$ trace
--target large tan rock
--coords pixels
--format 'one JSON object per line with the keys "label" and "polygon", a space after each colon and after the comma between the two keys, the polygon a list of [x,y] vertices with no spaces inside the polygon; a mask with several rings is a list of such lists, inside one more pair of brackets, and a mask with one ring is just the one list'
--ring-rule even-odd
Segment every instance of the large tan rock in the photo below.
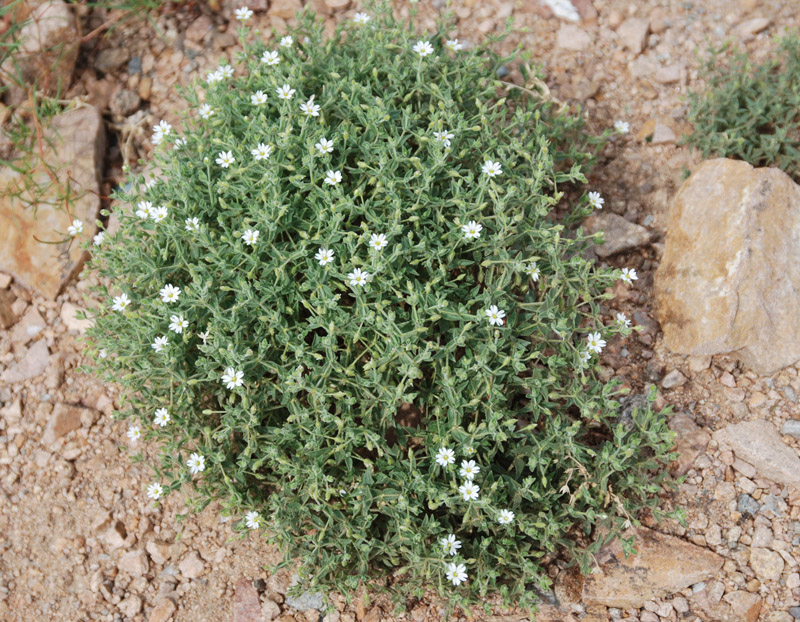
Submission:
{"label": "large tan rock", "polygon": [[[103,120],[97,108],[85,106],[61,114],[53,118],[45,136],[45,148],[44,158],[59,180],[59,185],[53,184],[44,166],[40,166],[25,180],[43,191],[38,196],[22,189],[22,178],[8,167],[0,170],[0,270],[13,275],[19,283],[50,299],[55,298],[69,279],[82,267],[86,255],[78,243],[91,239],[97,229],[95,224],[100,208],[100,178],[105,142]],[[67,239],[67,229],[75,218],[84,223],[83,232],[74,238]],[[64,193],[69,189],[69,216],[65,208]],[[63,239],[68,240],[57,244],[45,243]]]}
{"label": "large tan rock", "polygon": [[735,352],[746,365],[758,373],[769,374],[800,360],[800,324],[797,320],[797,310],[800,306],[800,188],[781,170],[769,168],[756,169],[744,162],[717,158],[705,162],[686,180],[673,200],[670,210],[664,256],[654,279],[659,321],[664,333],[665,344],[672,350],[683,354],[702,355]]}
{"label": "large tan rock", "polygon": [[637,554],[626,558],[618,539],[606,545],[598,552],[597,559],[600,568],[585,578],[583,604],[625,608],[638,608],[648,601],[671,594],[691,585],[705,580],[714,575],[722,566],[724,559],[717,554],[679,539],[647,529],[642,528],[627,531],[625,537],[635,536],[634,544]]}

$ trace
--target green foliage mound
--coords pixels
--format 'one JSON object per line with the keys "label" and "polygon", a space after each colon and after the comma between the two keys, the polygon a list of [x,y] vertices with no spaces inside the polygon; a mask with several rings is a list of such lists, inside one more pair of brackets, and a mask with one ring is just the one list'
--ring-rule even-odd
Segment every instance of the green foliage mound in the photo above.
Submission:
{"label": "green foliage mound", "polygon": [[[549,583],[540,560],[551,552],[567,550],[586,567],[589,555],[580,539],[601,525],[616,534],[660,488],[662,473],[651,473],[668,457],[669,435],[662,419],[644,407],[619,417],[618,386],[597,379],[597,353],[613,336],[630,332],[624,322],[601,325],[599,305],[621,272],[597,268],[581,254],[590,240],[550,218],[564,184],[585,181],[578,165],[588,159],[579,119],[559,114],[524,88],[500,99],[495,70],[504,60],[484,47],[462,49],[441,30],[420,36],[379,8],[366,23],[347,22],[329,39],[308,14],[280,46],[246,45],[237,63],[211,74],[200,95],[190,91],[184,134],[162,123],[153,131],[163,180],[147,185],[137,176],[121,194],[120,231],[101,240],[94,261],[111,285],[99,291],[106,302],[92,331],[102,375],[124,386],[127,401],[118,416],[131,420],[130,436],[163,448],[148,494],[155,499],[189,485],[196,508],[218,498],[241,531],[261,528],[301,565],[301,587],[345,592],[367,581],[392,574],[396,595],[435,589],[455,606],[498,591],[507,602],[529,606]],[[566,219],[577,222],[592,210],[584,196]]]}

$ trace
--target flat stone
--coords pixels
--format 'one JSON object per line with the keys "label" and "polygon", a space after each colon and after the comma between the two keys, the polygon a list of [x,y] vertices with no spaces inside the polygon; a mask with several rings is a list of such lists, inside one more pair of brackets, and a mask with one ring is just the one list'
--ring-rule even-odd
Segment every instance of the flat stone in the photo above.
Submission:
{"label": "flat stone", "polygon": [[779,580],[784,567],[784,560],[778,553],[765,548],[751,548],[750,557],[750,566],[753,570],[758,578],[763,582],[776,582]]}
{"label": "flat stone", "polygon": [[661,67],[654,73],[654,79],[661,84],[672,84],[680,81],[685,71],[685,67],[682,64],[677,63],[662,67]]}
{"label": "flat stone", "polygon": [[156,540],[149,540],[146,545],[146,550],[150,555],[153,562],[160,565],[166,563],[171,558],[172,552],[172,546],[168,543]]}
{"label": "flat stone", "polygon": [[4,330],[9,328],[17,322],[17,317],[12,308],[15,301],[14,295],[10,292],[0,288],[0,330]]}
{"label": "flat stone", "polygon": [[662,383],[662,387],[665,389],[670,389],[682,386],[687,382],[687,378],[678,370],[672,370],[663,378]]}
{"label": "flat stone", "polygon": [[641,53],[644,48],[649,28],[649,20],[638,18],[629,18],[622,23],[617,29],[617,35],[621,44],[635,54]]}
{"label": "flat stone", "polygon": [[149,563],[147,555],[142,549],[126,552],[119,559],[117,566],[120,571],[128,574],[134,577],[143,576],[149,571]]}
{"label": "flat stone", "polygon": [[737,590],[738,591],[727,593],[723,598],[724,601],[731,605],[732,610],[737,619],[743,622],[756,622],[762,607],[762,600],[757,594],[753,594],[745,591]]}
{"label": "flat stone", "polygon": [[289,19],[294,18],[297,13],[303,9],[300,0],[271,0],[269,8],[268,15],[285,19]]}
{"label": "flat stone", "polygon": [[184,559],[179,563],[178,567],[182,575],[187,578],[192,579],[200,577],[205,572],[205,564],[196,551],[192,551],[184,557]]}
{"label": "flat stone", "polygon": [[670,144],[676,142],[676,136],[674,132],[667,124],[660,121],[656,121],[651,141],[652,145]]}
{"label": "flat stone", "polygon": [[166,622],[171,619],[172,616],[176,610],[176,606],[170,598],[165,598],[158,602],[151,612],[149,619],[149,622]]}
{"label": "flat stone", "polygon": [[645,602],[671,594],[712,577],[722,566],[724,559],[711,551],[688,543],[676,537],[664,535],[648,529],[642,528],[626,532],[626,536],[634,535],[637,554],[626,558],[618,539],[602,547],[596,557],[600,569],[588,576],[585,581],[583,601],[586,605],[600,605],[623,608],[641,608]]}
{"label": "flat stone", "polygon": [[655,277],[655,296],[665,344],[669,349],[683,354],[706,355],[732,352],[750,369],[762,375],[769,375],[800,359],[800,326],[795,313],[800,304],[800,211],[800,188],[783,171],[773,168],[756,169],[744,162],[724,159],[712,159],[702,163],[683,184],[671,203],[664,254]]}
{"label": "flat stone", "polygon": [[312,610],[321,610],[323,606],[323,594],[320,592],[305,592],[297,596],[286,595],[285,604],[299,611]]}
{"label": "flat stone", "polygon": [[105,49],[98,53],[94,65],[97,70],[106,73],[110,73],[114,72],[122,66],[127,63],[130,58],[130,51],[123,47]]}
{"label": "flat stone", "polygon": [[47,368],[49,357],[49,351],[45,341],[42,339],[33,344],[27,351],[21,360],[13,366],[3,372],[0,376],[0,381],[11,384],[21,382],[41,375]]}
{"label": "flat stone", "polygon": [[772,423],[762,420],[755,420],[736,424],[731,424],[714,433],[713,437],[720,445],[731,449],[738,458],[752,465],[760,475],[775,482],[800,488],[800,460],[794,450],[784,444],[778,431]]}
{"label": "flat stone", "polygon": [[82,420],[85,411],[89,409],[62,403],[57,403],[53,409],[42,437],[43,444],[48,445],[72,431],[81,427]]}
{"label": "flat stone", "polygon": [[119,89],[112,94],[111,99],[109,103],[109,107],[112,113],[121,117],[127,117],[133,114],[139,108],[141,101],[140,97],[138,93],[128,89]]}
{"label": "flat stone", "polygon": [[739,35],[745,37],[752,36],[766,29],[771,23],[771,18],[756,17],[742,22],[735,27],[734,31]]}
{"label": "flat stone", "polygon": [[214,28],[213,22],[209,16],[201,15],[191,23],[185,32],[186,39],[195,43],[201,43],[209,36]]}
{"label": "flat stone", "polygon": [[101,538],[110,552],[123,547],[127,541],[127,533],[123,521],[116,521],[102,533]]}
{"label": "flat stone", "polygon": [[0,409],[0,416],[4,419],[6,431],[11,427],[15,427],[20,422],[22,414],[21,399],[19,396],[13,403],[9,403],[5,407]]}
{"label": "flat stone", "polygon": [[593,214],[584,221],[585,232],[591,234],[602,231],[604,235],[604,243],[593,248],[599,258],[606,258],[618,253],[638,248],[647,244],[652,240],[652,234],[646,228],[631,222],[616,214],[610,213]]}
{"label": "flat stone", "polygon": [[47,325],[35,306],[31,305],[27,310],[22,318],[14,327],[11,333],[11,338],[12,342],[18,345],[25,345],[42,331]]}
{"label": "flat stone", "polygon": [[783,425],[780,432],[784,435],[792,436],[794,438],[800,439],[800,420],[787,420]]}
{"label": "flat stone", "polygon": [[[70,187],[70,215],[63,207],[64,199],[59,197],[67,189],[54,186],[43,168],[26,179],[41,190],[41,196],[36,198],[37,206],[33,205],[34,198],[27,190],[14,197],[9,195],[26,180],[7,166],[0,171],[0,221],[8,224],[0,230],[0,270],[11,274],[22,285],[50,299],[54,299],[65,285],[82,267],[87,254],[80,247],[81,242],[91,240],[96,230],[96,222],[100,206],[100,183],[105,141],[104,125],[100,112],[93,107],[85,106],[54,116],[44,135],[45,158],[61,180],[69,169]],[[67,236],[67,229],[73,219],[83,221],[83,233],[71,238]]]}
{"label": "flat stone", "polygon": [[748,494],[740,494],[737,499],[737,511],[742,514],[756,515],[760,508],[760,504]]}
{"label": "flat stone", "polygon": [[711,434],[698,426],[690,417],[681,413],[671,416],[668,423],[670,429],[676,433],[675,440],[675,450],[679,455],[677,461],[673,464],[672,469],[676,476],[683,476],[689,471],[696,460],[705,450],[711,438]]}
{"label": "flat stone", "polygon": [[118,605],[121,611],[122,611],[126,618],[131,619],[135,617],[142,609],[142,599],[137,595],[130,595]]}
{"label": "flat stone", "polygon": [[79,311],[83,311],[85,310],[69,302],[65,302],[62,306],[60,316],[63,323],[64,323],[68,330],[76,332],[83,335],[94,323],[92,319],[80,319],[76,316]]}
{"label": "flat stone", "polygon": [[276,618],[281,614],[281,609],[279,605],[275,602],[269,598],[265,598],[262,603],[261,610],[262,614],[263,622],[270,622]]}
{"label": "flat stone", "polygon": [[258,592],[250,579],[242,578],[235,582],[235,591],[233,603],[233,622],[263,622],[261,603]]}
{"label": "flat stone", "polygon": [[592,41],[590,35],[584,30],[573,24],[562,24],[558,32],[556,44],[558,48],[575,51],[583,51],[591,45]]}

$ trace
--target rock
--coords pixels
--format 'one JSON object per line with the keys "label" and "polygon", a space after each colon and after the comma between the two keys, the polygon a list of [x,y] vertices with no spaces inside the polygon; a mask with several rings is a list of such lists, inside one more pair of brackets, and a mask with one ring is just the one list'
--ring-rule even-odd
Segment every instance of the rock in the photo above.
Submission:
{"label": "rock", "polygon": [[622,45],[630,50],[635,54],[641,53],[644,48],[649,28],[649,24],[648,20],[639,18],[629,18],[622,23],[617,29],[617,35]]}
{"label": "rock", "polygon": [[126,618],[132,619],[142,610],[142,599],[136,595],[130,595],[118,605]]}
{"label": "rock", "polygon": [[575,51],[583,51],[591,45],[592,41],[588,33],[579,27],[573,24],[562,24],[557,35],[557,47],[564,49]]}
{"label": "rock", "polygon": [[42,437],[42,444],[49,445],[72,431],[80,428],[84,412],[90,409],[61,403],[57,403],[53,409]]}
{"label": "rock", "polygon": [[773,533],[771,529],[765,525],[761,524],[756,524],[752,537],[751,546],[755,548],[765,548],[769,547],[773,539]]}
{"label": "rock", "polygon": [[213,31],[214,25],[210,17],[202,15],[192,22],[185,32],[185,36],[188,40],[198,44],[204,42]]}
{"label": "rock", "polygon": [[184,559],[179,563],[178,567],[182,575],[187,578],[192,579],[200,577],[204,573],[205,569],[204,563],[196,551],[192,551],[184,557]]}
{"label": "rock", "polygon": [[725,594],[723,600],[730,604],[736,619],[742,622],[756,622],[760,613],[762,604],[761,598],[756,594],[754,594],[741,590]]}
{"label": "rock", "polygon": [[123,521],[117,521],[105,530],[101,537],[110,552],[123,547],[126,543],[127,539],[127,533]]}
{"label": "rock", "polygon": [[764,420],[755,420],[736,424],[731,424],[715,432],[713,437],[720,445],[731,449],[738,458],[751,464],[759,474],[775,482],[800,488],[800,460],[794,450],[783,443],[780,435],[774,425]]}
{"label": "rock", "polygon": [[670,389],[684,385],[687,381],[687,378],[678,370],[672,370],[663,378],[662,383],[662,387],[665,389]]}
{"label": "rock", "polygon": [[[789,612],[777,611],[773,611],[766,618],[765,622],[794,622],[795,616],[792,616]],[[799,609],[794,607],[789,609],[790,612],[792,609]],[[800,617],[800,611],[798,611],[798,617]]]}
{"label": "rock", "polygon": [[[44,137],[45,159],[62,179],[68,168],[70,177],[71,217],[63,208],[63,198],[59,197],[67,189],[54,187],[44,169],[28,177],[28,181],[45,190],[34,211],[29,193],[23,192],[22,199],[13,199],[3,192],[12,189],[22,182],[18,174],[6,167],[0,171],[0,221],[15,224],[0,229],[0,270],[12,274],[19,283],[53,300],[69,279],[82,268],[86,255],[78,243],[93,238],[100,205],[100,183],[105,141],[103,120],[97,109],[85,105],[53,117]],[[56,244],[45,244],[36,240],[52,241],[64,238],[73,218],[84,222],[83,233]]]}
{"label": "rock", "polygon": [[668,424],[670,429],[676,434],[675,441],[675,450],[680,455],[672,468],[676,476],[685,475],[691,468],[698,456],[704,452],[711,438],[711,434],[698,426],[689,416],[679,413],[670,417]]}
{"label": "rock", "polygon": [[20,422],[22,414],[21,402],[21,398],[18,397],[14,402],[5,406],[4,408],[0,409],[0,415],[5,423],[5,428],[7,432],[9,427],[15,427]]}
{"label": "rock", "polygon": [[0,290],[7,290],[11,284],[12,278],[10,275],[0,272]]}
{"label": "rock", "polygon": [[12,342],[18,345],[24,345],[39,334],[46,326],[46,322],[41,316],[36,307],[32,305],[27,310],[25,314],[22,318],[14,327],[11,333],[11,338]]}
{"label": "rock", "polygon": [[272,17],[276,17],[284,19],[289,19],[294,18],[297,13],[303,9],[300,0],[271,0],[269,8],[268,15]]}
{"label": "rock", "polygon": [[648,244],[652,238],[652,234],[645,228],[637,224],[633,223],[614,213],[604,213],[590,215],[584,223],[585,233],[592,234],[601,230],[604,235],[604,243],[594,247],[594,251],[600,258],[604,259],[612,255],[637,248]]}
{"label": "rock", "polygon": [[787,420],[783,425],[780,432],[784,435],[792,436],[794,438],[800,439],[800,420]]}
{"label": "rock", "polygon": [[130,51],[125,47],[114,48],[106,49],[99,52],[95,60],[95,69],[104,73],[111,73],[116,71],[123,65],[127,63],[130,58]]}
{"label": "rock", "polygon": [[122,117],[127,117],[134,113],[139,107],[141,100],[139,94],[129,89],[121,89],[114,92],[111,98],[109,105],[112,114]]}
{"label": "rock", "polygon": [[760,504],[748,494],[740,494],[737,500],[737,511],[742,514],[748,514],[753,516],[760,510]]}
{"label": "rock", "polygon": [[170,598],[165,598],[158,602],[151,612],[149,619],[149,622],[166,622],[171,619],[172,615],[176,610],[176,606]]}
{"label": "rock", "polygon": [[279,605],[269,598],[265,598],[262,603],[261,610],[262,612],[263,622],[270,622],[276,618],[281,614],[281,610]]}
{"label": "rock", "polygon": [[77,313],[84,310],[69,302],[65,302],[62,306],[60,316],[67,329],[73,331],[83,335],[94,323],[92,319],[77,319]]}
{"label": "rock", "polygon": [[233,603],[233,622],[263,622],[260,598],[258,592],[250,579],[242,578],[235,583],[235,593]]}
{"label": "rock", "polygon": [[778,581],[784,568],[784,560],[778,553],[765,548],[751,548],[750,557],[750,566],[761,581],[769,583]]}
{"label": "rock", "polygon": [[298,596],[287,595],[285,602],[286,605],[299,611],[312,610],[321,610],[323,606],[323,596],[321,592],[310,592],[306,591]]}
{"label": "rock", "polygon": [[12,308],[15,298],[13,294],[0,288],[0,330],[8,329],[16,323],[17,317]]}
{"label": "rock", "polygon": [[172,548],[170,544],[156,540],[149,540],[146,545],[146,549],[154,563],[161,565],[167,562],[171,558],[172,552]]}
{"label": "rock", "polygon": [[324,0],[325,6],[329,9],[333,11],[338,10],[343,10],[347,8],[350,4],[350,0]]}
{"label": "rock", "polygon": [[675,142],[676,136],[672,129],[666,124],[660,121],[656,121],[651,141],[651,144],[655,145],[664,144],[670,144]]}
{"label": "rock", "polygon": [[0,376],[0,381],[11,384],[24,381],[39,376],[46,370],[48,362],[49,352],[46,342],[42,339],[33,344],[27,351],[21,360],[15,365],[4,371]]}
{"label": "rock", "polygon": [[591,0],[572,0],[572,4],[579,14],[581,21],[586,22],[590,22],[596,20],[598,16],[598,12],[594,6]]}
{"label": "rock", "polygon": [[541,0],[543,4],[550,8],[556,17],[570,21],[576,22],[580,20],[580,14],[576,8],[570,0]]}
{"label": "rock", "polygon": [[800,607],[796,606],[794,607],[790,607],[788,611],[795,619],[800,619]]}
{"label": "rock", "polygon": [[680,81],[685,69],[683,65],[676,63],[665,67],[661,67],[655,72],[654,79],[661,84],[672,84]]}
{"label": "rock", "polygon": [[724,559],[717,554],[673,537],[642,528],[626,532],[626,536],[634,535],[637,555],[625,558],[618,540],[602,547],[596,558],[599,564],[599,571],[593,573],[586,578],[583,597],[583,604],[625,608],[639,608],[647,601],[673,593],[713,576],[722,566]]}
{"label": "rock", "polygon": [[757,17],[742,22],[736,26],[734,30],[736,34],[745,37],[750,37],[764,30],[771,24],[771,20],[767,18]]}
{"label": "rock", "polygon": [[[756,169],[744,162],[724,159],[703,162],[684,183],[673,200],[670,211],[664,255],[656,273],[655,290],[659,318],[667,347],[682,354],[705,355],[733,352],[756,373],[768,375],[800,359],[800,323],[796,321],[796,310],[800,304],[800,236],[794,233],[800,229],[800,188],[782,171],[772,168]],[[765,301],[769,301],[769,310],[765,313]]]}

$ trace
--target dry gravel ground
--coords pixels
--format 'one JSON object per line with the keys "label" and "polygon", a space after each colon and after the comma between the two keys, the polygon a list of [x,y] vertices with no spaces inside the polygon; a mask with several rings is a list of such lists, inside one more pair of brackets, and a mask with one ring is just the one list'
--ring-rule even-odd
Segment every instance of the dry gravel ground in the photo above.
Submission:
{"label": "dry gravel ground", "polygon": [[[111,420],[117,392],[76,371],[82,359],[79,335],[82,329],[70,304],[81,306],[91,276],[72,284],[55,302],[35,298],[0,274],[0,292],[11,291],[14,325],[0,334],[0,371],[22,362],[45,371],[24,382],[0,384],[0,619],[10,622],[37,619],[74,622],[87,620],[212,621],[263,621],[318,622],[318,610],[297,611],[284,601],[290,571],[269,576],[263,566],[280,560],[270,543],[253,535],[239,540],[215,507],[184,518],[184,498],[173,494],[157,509],[143,495],[150,473],[146,462],[132,462],[129,455],[139,449],[129,446],[125,425]],[[575,25],[559,20],[537,0],[453,2],[458,19],[456,36],[470,42],[498,29],[510,14],[516,19],[515,33],[503,46],[521,43],[544,66],[554,97],[582,104],[591,129],[598,131],[621,118],[631,123],[632,133],[609,144],[589,182],[606,197],[606,209],[648,229],[654,242],[605,261],[637,268],[641,277],[632,290],[620,290],[607,312],[624,311],[645,329],[624,341],[610,343],[604,361],[606,375],[623,377],[636,392],[658,383],[660,403],[673,404],[709,433],[695,432],[702,442],[729,423],[765,418],[780,427],[787,419],[797,418],[800,373],[792,366],[769,378],[755,376],[727,357],[702,358],[671,355],[663,346],[652,308],[652,277],[661,254],[668,201],[699,157],[673,139],[686,131],[684,94],[698,85],[696,50],[731,37],[742,41],[756,58],[765,54],[771,36],[800,22],[796,0],[730,0],[642,2],[615,0],[576,0],[584,19]],[[726,560],[717,577],[634,611],[573,605],[575,617],[588,620],[762,620],[788,622],[799,616],[800,590],[800,492],[768,480],[711,439],[697,458],[677,494],[662,498],[662,507],[685,506],[688,527],[668,523],[657,528],[718,552]],[[87,100],[103,109],[117,138],[109,153],[106,188],[120,179],[122,156],[132,161],[149,153],[149,127],[160,118],[173,120],[182,103],[171,89],[216,66],[220,57],[233,55],[236,41],[225,15],[210,12],[204,4],[166,8],[150,22],[128,21],[101,43],[94,42],[68,96]],[[392,608],[379,597],[366,606],[359,597],[348,606],[336,595],[337,610],[327,622],[392,619]],[[270,12],[257,11],[256,24],[283,30],[297,2],[273,0]],[[442,616],[436,605],[423,600],[393,619],[437,620]],[[357,7],[346,0],[314,3],[332,20],[351,18]],[[420,27],[431,28],[439,2],[420,1]],[[109,16],[89,16],[87,27],[94,27]],[[653,142],[642,140],[648,129],[657,131]],[[494,620],[519,620],[521,616],[496,616]],[[252,8],[266,9],[267,1],[258,0]],[[240,597],[233,617],[236,583]],[[247,595],[255,599],[255,609],[248,609]],[[797,451],[798,441],[784,437]]]}

